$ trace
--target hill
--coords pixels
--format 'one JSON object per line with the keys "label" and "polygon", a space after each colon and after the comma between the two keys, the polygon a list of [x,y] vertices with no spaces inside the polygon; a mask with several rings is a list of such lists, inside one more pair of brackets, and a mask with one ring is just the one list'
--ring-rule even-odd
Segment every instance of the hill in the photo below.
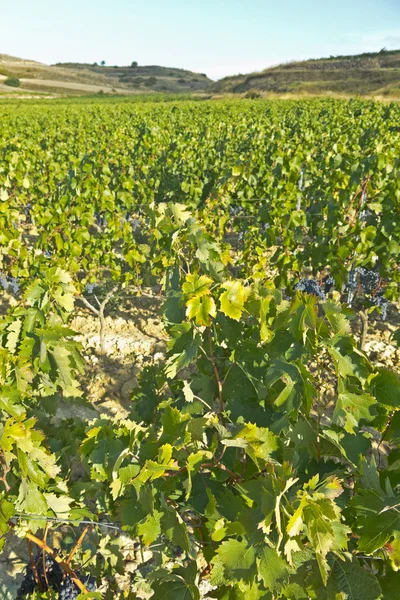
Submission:
{"label": "hill", "polygon": [[195,73],[188,70],[158,66],[101,66],[96,64],[64,63],[60,63],[53,66],[57,68],[69,69],[76,73],[82,72],[89,73],[93,76],[102,78],[105,77],[116,86],[122,86],[137,91],[143,91],[147,92],[150,90],[162,92],[188,92],[199,91],[207,89],[212,82],[208,78],[206,74]]}
{"label": "hill", "polygon": [[227,77],[216,82],[212,85],[210,91],[217,93],[251,94],[256,92],[265,93],[322,94],[329,93],[371,95],[387,95],[400,96],[400,50],[395,50],[349,56],[342,56],[294,62],[283,64],[254,73]]}
{"label": "hill", "polygon": [[[189,93],[207,90],[212,82],[205,74],[200,74],[182,69],[157,66],[100,66],[96,64],[64,63],[64,64],[48,65],[38,62],[0,54],[0,92],[14,93],[24,91],[47,93],[60,93],[70,95],[96,93],[136,94],[153,92],[176,93]],[[3,85],[6,78],[13,76],[19,78],[21,83],[20,88],[14,88]]]}

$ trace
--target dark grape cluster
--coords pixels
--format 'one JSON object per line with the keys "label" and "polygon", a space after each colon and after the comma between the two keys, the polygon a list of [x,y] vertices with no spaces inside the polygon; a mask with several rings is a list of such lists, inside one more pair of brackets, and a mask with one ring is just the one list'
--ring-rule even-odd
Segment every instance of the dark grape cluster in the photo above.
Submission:
{"label": "dark grape cluster", "polygon": [[383,290],[380,290],[375,296],[371,297],[371,302],[375,305],[381,308],[381,317],[383,321],[385,321],[387,317],[387,311],[389,303],[389,302],[383,295]]}
{"label": "dark grape cluster", "polygon": [[94,291],[95,288],[99,286],[98,285],[97,283],[87,283],[85,286],[84,292],[90,295],[92,295]]}
{"label": "dark grape cluster", "polygon": [[384,296],[384,291],[381,287],[382,280],[378,271],[374,270],[370,270],[363,267],[358,267],[348,272],[348,282],[346,286],[348,294],[348,305],[351,306],[354,299],[355,294],[358,289],[361,289],[371,303],[381,308],[381,315],[383,320],[386,320],[389,301]]}
{"label": "dark grape cluster", "polygon": [[[35,561],[37,574],[39,580],[43,591],[47,591],[48,587],[58,590],[62,582],[63,572],[58,564],[52,556],[46,555],[44,559],[42,554],[38,554]],[[17,594],[17,600],[21,599],[32,593],[36,587],[35,577],[30,563],[26,566],[25,575]]]}
{"label": "dark grape cluster", "polygon": [[[60,600],[75,600],[79,596],[80,592],[79,588],[75,584],[67,574],[61,585],[59,592],[59,596]],[[85,586],[88,592],[93,592],[97,590],[95,579],[91,577],[84,577],[77,573],[77,575],[80,580]]]}
{"label": "dark grape cluster", "polygon": [[170,552],[174,558],[179,559],[183,557],[184,555],[184,551],[182,547],[178,545],[176,545],[168,539],[166,535],[162,534],[159,539]]}
{"label": "dark grape cluster", "polygon": [[0,272],[0,284],[3,288],[5,290],[11,290],[14,295],[18,294],[20,290],[20,286],[17,278],[9,277]]}
{"label": "dark grape cluster", "polygon": [[101,212],[99,213],[95,213],[95,217],[97,226],[100,228],[106,228],[108,224],[107,220],[103,213]]}
{"label": "dark grape cluster", "polygon": [[358,286],[357,277],[357,271],[353,269],[348,272],[348,281],[346,287],[348,293],[348,297],[347,301],[349,306],[351,306]]}
{"label": "dark grape cluster", "polygon": [[361,212],[360,210],[359,217],[360,221],[366,221],[373,213],[368,210],[362,210]]}
{"label": "dark grape cluster", "polygon": [[25,205],[24,212],[27,224],[31,224],[32,223],[32,219],[31,214],[32,204],[29,202]]}
{"label": "dark grape cluster", "polygon": [[295,290],[314,295],[318,297],[323,300],[325,300],[325,294],[322,290],[318,282],[314,279],[302,279],[292,288]]}
{"label": "dark grape cluster", "polygon": [[30,564],[28,564],[25,570],[24,578],[17,592],[16,600],[21,600],[27,596],[33,593],[36,587],[35,579],[32,568]]}
{"label": "dark grape cluster", "polygon": [[381,278],[378,272],[374,270],[369,270],[359,266],[356,270],[357,274],[358,274],[361,285],[366,292],[369,293],[373,292],[380,284]]}
{"label": "dark grape cluster", "polygon": [[230,216],[233,217],[234,217],[241,213],[241,209],[242,210],[240,206],[231,206],[230,209]]}
{"label": "dark grape cluster", "polygon": [[141,223],[139,219],[134,218],[131,222],[132,233],[135,233],[141,227]]}
{"label": "dark grape cluster", "polygon": [[326,294],[330,293],[333,290],[335,286],[335,282],[334,278],[330,275],[327,275],[323,280],[324,287],[323,288],[323,292]]}
{"label": "dark grape cluster", "polygon": [[[35,561],[38,579],[42,590],[46,592],[49,588],[59,592],[59,600],[74,600],[80,595],[80,590],[68,575],[64,575],[63,571],[53,557],[47,554],[44,560],[42,554],[38,554]],[[26,568],[24,578],[17,592],[17,600],[22,600],[33,593],[37,588],[35,578],[31,564],[29,563]],[[77,576],[85,586],[88,592],[92,592],[96,591],[96,582],[94,578],[86,576],[76,573]]]}

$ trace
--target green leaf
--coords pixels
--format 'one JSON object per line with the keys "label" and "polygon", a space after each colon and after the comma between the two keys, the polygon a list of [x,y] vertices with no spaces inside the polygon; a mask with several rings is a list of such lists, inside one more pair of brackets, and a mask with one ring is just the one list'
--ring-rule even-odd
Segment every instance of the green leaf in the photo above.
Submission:
{"label": "green leaf", "polygon": [[8,333],[7,338],[6,347],[13,355],[16,351],[18,342],[22,327],[22,319],[17,319],[12,322],[8,328]]}
{"label": "green leaf", "polygon": [[158,537],[161,533],[161,518],[163,515],[163,513],[156,510],[150,515],[146,519],[146,520],[138,525],[138,534],[142,539],[144,544],[147,546],[151,545]]}
{"label": "green leaf", "polygon": [[370,407],[376,404],[376,400],[371,396],[366,394],[361,395],[355,394],[346,391],[339,394],[333,414],[333,422],[342,427],[349,433],[354,434],[356,433],[355,428],[360,427],[360,420],[370,421],[374,416],[370,413]]}
{"label": "green leaf", "polygon": [[381,587],[383,593],[382,600],[400,600],[400,571],[396,572],[388,569],[384,577],[379,579],[379,583]]}
{"label": "green leaf", "polygon": [[57,517],[62,518],[68,518],[70,511],[70,506],[73,502],[72,498],[65,495],[59,496],[53,493],[49,494],[43,494],[49,507],[54,512]]}
{"label": "green leaf", "polygon": [[372,392],[379,403],[394,407],[400,407],[400,377],[395,373],[386,369],[379,369],[378,373],[370,378],[369,382],[371,387]]}
{"label": "green leaf", "polygon": [[331,300],[327,300],[323,305],[324,312],[335,334],[345,335],[351,332],[350,322],[341,311],[342,311],[341,306],[337,304]]}
{"label": "green leaf", "polygon": [[53,296],[57,303],[68,312],[72,312],[74,307],[74,298],[73,294],[68,292],[64,293],[61,288],[59,288],[54,292]]}
{"label": "green leaf", "polygon": [[197,296],[192,298],[187,302],[187,306],[186,315],[189,319],[195,319],[197,325],[202,326],[209,326],[211,323],[211,317],[216,317],[216,308],[214,300],[211,296],[203,296],[199,297]]}
{"label": "green leaf", "polygon": [[213,567],[211,575],[211,580],[212,585],[219,585],[222,583],[235,583],[241,581],[248,581],[251,577],[251,570],[255,564],[255,551],[253,546],[248,546],[246,540],[239,541],[232,539],[221,543],[217,550],[216,556],[211,561]]}
{"label": "green leaf", "polygon": [[196,585],[186,583],[183,578],[177,577],[173,581],[161,580],[151,583],[151,587],[154,593],[151,597],[154,600],[200,600],[200,593]]}
{"label": "green leaf", "polygon": [[198,349],[200,344],[200,337],[194,330],[193,326],[186,322],[183,326],[179,325],[175,325],[171,330],[171,333],[177,335],[170,343],[170,348],[169,355],[166,362],[165,373],[168,378],[174,378],[180,370],[192,363],[197,356]]}
{"label": "green leaf", "polygon": [[269,590],[274,591],[279,591],[281,582],[287,578],[289,573],[289,568],[287,562],[277,554],[276,550],[271,548],[265,548],[263,550],[261,556],[258,561],[258,572],[262,579],[265,587]]}
{"label": "green leaf", "polygon": [[221,305],[220,310],[227,316],[238,321],[241,317],[248,294],[247,290],[242,285],[239,281],[225,282],[222,286],[226,291],[221,294],[220,301]]}
{"label": "green leaf", "polygon": [[68,386],[72,385],[73,381],[71,373],[71,369],[69,357],[69,351],[65,347],[61,346],[56,346],[51,350],[51,354],[54,359],[58,369],[60,377],[64,385]]}
{"label": "green leaf", "polygon": [[180,547],[190,555],[190,545],[186,525],[182,520],[178,512],[165,504],[163,515],[161,521],[161,529],[163,533],[173,544]]}
{"label": "green leaf", "polygon": [[45,515],[47,511],[47,502],[35,483],[22,480],[19,490],[19,495],[16,507],[18,511],[36,515]]}
{"label": "green leaf", "polygon": [[358,548],[360,552],[364,552],[370,554],[384,546],[390,539],[396,531],[400,531],[400,516],[395,507],[392,509],[389,502],[385,502],[374,493],[365,491],[362,496],[357,496],[352,500],[352,505],[357,512],[357,516],[360,538],[358,542]]}
{"label": "green leaf", "polygon": [[381,589],[375,576],[361,567],[355,557],[353,560],[335,560],[328,582],[328,594],[329,600],[337,600],[339,592],[345,594],[346,600],[378,600],[381,596]]}
{"label": "green leaf", "polygon": [[348,376],[354,375],[354,365],[352,361],[350,356],[343,356],[340,352],[336,347],[332,346],[328,346],[328,351],[336,365],[337,370],[339,375],[344,378]]}
{"label": "green leaf", "polygon": [[186,279],[182,286],[182,290],[187,297],[191,298],[196,297],[200,297],[205,295],[209,295],[210,289],[210,285],[213,281],[207,276],[203,275],[199,276],[196,274],[188,274]]}

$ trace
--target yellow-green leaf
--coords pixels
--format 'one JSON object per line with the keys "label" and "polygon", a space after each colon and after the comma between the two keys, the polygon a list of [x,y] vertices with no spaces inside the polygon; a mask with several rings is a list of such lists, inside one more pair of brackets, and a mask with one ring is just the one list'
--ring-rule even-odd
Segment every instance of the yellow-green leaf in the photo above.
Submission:
{"label": "yellow-green leaf", "polygon": [[200,277],[196,274],[191,274],[187,276],[185,283],[183,283],[182,288],[183,292],[190,298],[195,297],[200,297],[205,295],[209,295],[209,287],[212,282],[210,278],[204,275],[200,276]]}
{"label": "yellow-green leaf", "polygon": [[216,306],[214,301],[211,296],[196,296],[187,302],[187,307],[186,314],[189,319],[195,319],[196,324],[200,326],[209,326],[211,323],[211,317],[216,317]]}
{"label": "yellow-green leaf", "polygon": [[240,282],[237,281],[233,282],[227,282],[222,286],[226,291],[220,296],[221,311],[227,316],[238,321],[243,313],[244,305],[248,295],[248,291],[244,288]]}

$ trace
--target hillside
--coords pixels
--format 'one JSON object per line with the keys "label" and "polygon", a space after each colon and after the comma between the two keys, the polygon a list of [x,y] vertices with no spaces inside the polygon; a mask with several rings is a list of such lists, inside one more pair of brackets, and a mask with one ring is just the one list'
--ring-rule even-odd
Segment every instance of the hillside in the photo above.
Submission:
{"label": "hillside", "polygon": [[383,95],[400,96],[400,50],[350,56],[331,57],[326,59],[318,59],[288,63],[266,69],[260,72],[243,75],[228,77],[214,83],[211,87],[212,93],[231,93],[250,94],[257,91],[263,93],[300,93],[321,94],[325,93]]}
{"label": "hillside", "polygon": [[76,73],[82,72],[89,73],[93,77],[105,77],[116,86],[122,86],[137,91],[143,91],[147,92],[150,90],[164,92],[188,92],[205,90],[210,86],[211,82],[205,74],[201,74],[182,69],[157,66],[107,66],[73,63],[61,63],[54,65],[54,68],[60,68],[64,70],[70,70]]}
{"label": "hillside", "polygon": [[[0,54],[0,92],[14,93],[24,91],[47,93],[70,94],[70,95],[94,93],[135,94],[154,92],[175,93],[189,93],[208,89],[211,83],[205,74],[198,74],[187,70],[157,66],[129,67],[107,66],[73,63],[50,65]],[[19,88],[13,88],[4,85],[4,81],[11,76],[19,77],[21,84]]]}

